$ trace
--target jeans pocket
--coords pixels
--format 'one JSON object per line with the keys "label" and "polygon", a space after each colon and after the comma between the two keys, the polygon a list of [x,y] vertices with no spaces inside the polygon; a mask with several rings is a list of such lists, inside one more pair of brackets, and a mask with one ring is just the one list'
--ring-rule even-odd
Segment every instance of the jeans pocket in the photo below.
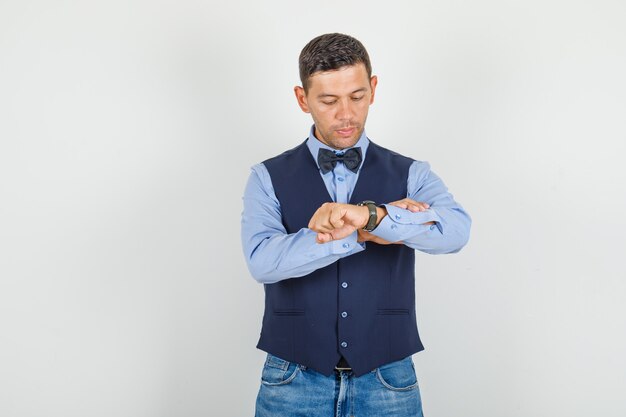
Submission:
{"label": "jeans pocket", "polygon": [[413,363],[411,356],[404,359],[384,365],[376,369],[376,375],[380,383],[388,389],[395,391],[407,391],[417,388],[418,384]]}
{"label": "jeans pocket", "polygon": [[264,385],[271,386],[285,385],[291,383],[300,371],[300,365],[295,363],[286,361],[268,353],[268,355],[262,372],[261,381]]}

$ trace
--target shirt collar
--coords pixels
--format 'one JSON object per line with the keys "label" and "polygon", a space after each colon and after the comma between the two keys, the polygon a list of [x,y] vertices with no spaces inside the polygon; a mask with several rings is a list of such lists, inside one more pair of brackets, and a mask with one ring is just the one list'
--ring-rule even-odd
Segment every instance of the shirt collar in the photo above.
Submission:
{"label": "shirt collar", "polygon": [[[315,125],[313,124],[310,130],[309,136],[306,143],[312,155],[317,167],[319,170],[319,165],[317,161],[317,157],[320,149],[327,149],[332,151],[336,153],[343,152],[349,148],[340,151],[332,148],[323,143],[316,138],[314,133],[315,131]],[[360,170],[366,157],[366,152],[370,142],[366,134],[365,128],[363,131],[359,139],[353,147],[360,147],[362,154],[362,161],[359,170]]]}

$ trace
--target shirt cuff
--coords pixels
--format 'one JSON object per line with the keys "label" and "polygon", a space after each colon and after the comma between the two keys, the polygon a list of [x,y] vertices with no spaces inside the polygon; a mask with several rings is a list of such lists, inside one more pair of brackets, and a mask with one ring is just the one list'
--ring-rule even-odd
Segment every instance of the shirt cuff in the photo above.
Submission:
{"label": "shirt cuff", "polygon": [[[379,224],[371,233],[387,241],[392,242],[402,241],[417,234],[437,229],[441,233],[443,233],[440,216],[432,209],[421,212],[412,212],[408,210],[386,204],[384,206],[387,211],[387,215],[383,218]],[[424,224],[432,221],[435,222],[432,226]]]}
{"label": "shirt cuff", "polygon": [[329,246],[330,254],[338,255],[347,254],[351,252],[358,252],[364,249],[362,245],[357,242],[358,235],[356,231],[352,233],[352,234],[345,238],[329,242],[325,245]]}

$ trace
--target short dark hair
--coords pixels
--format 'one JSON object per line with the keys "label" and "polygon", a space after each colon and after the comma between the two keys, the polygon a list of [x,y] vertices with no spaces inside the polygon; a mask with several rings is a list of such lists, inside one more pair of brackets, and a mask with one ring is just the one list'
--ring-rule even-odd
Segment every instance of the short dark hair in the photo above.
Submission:
{"label": "short dark hair", "polygon": [[306,93],[308,90],[309,79],[315,72],[324,71],[337,70],[343,67],[355,65],[359,63],[364,64],[368,74],[368,78],[371,78],[371,64],[367,51],[360,41],[348,35],[339,33],[329,33],[317,37],[311,40],[302,50],[299,57],[299,69],[301,82]]}

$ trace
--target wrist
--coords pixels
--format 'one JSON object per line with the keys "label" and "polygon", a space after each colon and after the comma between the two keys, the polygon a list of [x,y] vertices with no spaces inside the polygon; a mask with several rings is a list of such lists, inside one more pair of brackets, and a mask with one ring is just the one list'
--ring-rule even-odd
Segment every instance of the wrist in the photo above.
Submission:
{"label": "wrist", "polygon": [[377,207],[376,203],[370,200],[365,200],[357,204],[357,206],[364,207],[364,214],[366,210],[367,219],[364,226],[362,222],[360,229],[361,229],[367,232],[373,231],[377,226],[380,221],[378,217],[379,215],[379,207]]}
{"label": "wrist", "polygon": [[357,205],[357,206],[360,210],[362,215],[361,218],[362,219],[359,225],[358,224],[358,229],[360,230],[364,229],[367,225],[370,217],[369,210],[367,206],[361,206]]}
{"label": "wrist", "polygon": [[378,226],[384,217],[388,214],[386,209],[383,205],[383,207],[377,206],[377,219],[376,226]]}

